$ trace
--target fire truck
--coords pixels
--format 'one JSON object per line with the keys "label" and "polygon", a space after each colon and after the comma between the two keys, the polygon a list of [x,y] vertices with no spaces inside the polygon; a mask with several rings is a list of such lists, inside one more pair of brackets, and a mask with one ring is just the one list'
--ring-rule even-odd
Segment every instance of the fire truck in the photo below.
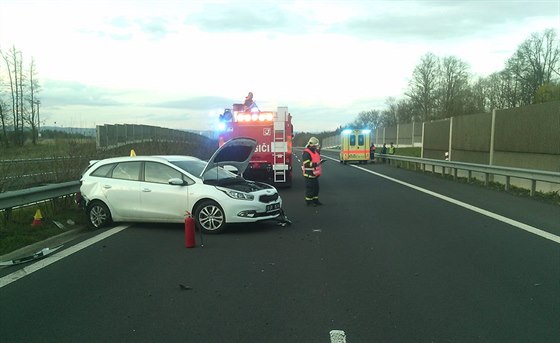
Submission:
{"label": "fire truck", "polygon": [[230,139],[240,137],[254,138],[258,143],[249,165],[243,176],[248,179],[266,181],[280,187],[290,187],[292,182],[292,148],[293,128],[291,115],[288,111],[288,107],[278,107],[276,111],[261,111],[255,107],[245,110],[243,104],[234,104],[232,109],[226,109],[220,117],[220,129],[219,142],[220,146]]}

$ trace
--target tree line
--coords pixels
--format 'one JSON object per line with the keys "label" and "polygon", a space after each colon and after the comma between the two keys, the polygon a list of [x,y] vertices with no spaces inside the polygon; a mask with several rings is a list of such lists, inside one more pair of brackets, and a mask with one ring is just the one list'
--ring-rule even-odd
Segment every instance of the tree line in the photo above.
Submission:
{"label": "tree line", "polygon": [[490,112],[494,109],[510,108],[551,101],[560,100],[560,49],[557,38],[558,32],[553,29],[547,29],[540,33],[534,33],[519,46],[515,52],[505,63],[505,68],[486,77],[472,77],[469,64],[454,56],[439,57],[431,53],[425,54],[413,71],[410,81],[402,99],[390,98],[386,99],[386,110],[373,109],[359,113],[354,121],[338,128],[337,133],[347,127],[365,128],[388,127],[411,122],[423,122],[470,114]]}
{"label": "tree line", "polygon": [[38,96],[40,90],[35,63],[32,57],[28,65],[24,65],[23,53],[14,47],[6,51],[0,50],[0,126],[0,146],[23,146],[27,137],[31,136],[32,143],[36,145],[40,124],[39,110],[40,106],[40,100]]}

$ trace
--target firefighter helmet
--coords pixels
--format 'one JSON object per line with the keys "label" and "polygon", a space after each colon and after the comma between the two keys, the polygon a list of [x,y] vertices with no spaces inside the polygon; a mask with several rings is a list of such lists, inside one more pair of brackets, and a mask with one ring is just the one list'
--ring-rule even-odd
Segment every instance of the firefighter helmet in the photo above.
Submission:
{"label": "firefighter helmet", "polygon": [[311,137],[309,140],[307,145],[310,146],[315,146],[315,147],[319,146],[319,140],[315,137]]}

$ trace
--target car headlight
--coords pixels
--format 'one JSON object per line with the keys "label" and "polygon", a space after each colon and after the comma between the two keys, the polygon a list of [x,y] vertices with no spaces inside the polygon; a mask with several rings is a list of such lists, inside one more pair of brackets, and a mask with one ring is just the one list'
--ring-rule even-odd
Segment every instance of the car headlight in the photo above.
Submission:
{"label": "car headlight", "polygon": [[222,191],[232,198],[240,200],[246,200],[250,201],[254,200],[254,196],[250,194],[233,190],[229,189],[220,188],[221,192]]}

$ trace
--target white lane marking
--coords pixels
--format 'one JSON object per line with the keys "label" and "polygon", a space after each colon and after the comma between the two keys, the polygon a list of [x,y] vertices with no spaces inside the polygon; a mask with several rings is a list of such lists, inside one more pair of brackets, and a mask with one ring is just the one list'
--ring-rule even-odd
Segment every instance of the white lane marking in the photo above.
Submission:
{"label": "white lane marking", "polygon": [[446,196],[399,180],[355,165],[350,164],[350,166],[400,184],[443,200],[449,202],[467,209],[489,217],[513,226],[533,234],[560,244],[560,237],[543,230],[534,227],[529,225],[503,216],[463,202]]}
{"label": "white lane marking", "polygon": [[15,272],[0,278],[0,288],[5,286],[47,266],[85,248],[106,238],[119,232],[129,227],[129,225],[121,225],[106,231],[87,240],[45,258],[38,261]]}
{"label": "white lane marking", "polygon": [[331,343],[346,343],[346,336],[344,331],[340,330],[331,330],[330,333],[330,339]]}

